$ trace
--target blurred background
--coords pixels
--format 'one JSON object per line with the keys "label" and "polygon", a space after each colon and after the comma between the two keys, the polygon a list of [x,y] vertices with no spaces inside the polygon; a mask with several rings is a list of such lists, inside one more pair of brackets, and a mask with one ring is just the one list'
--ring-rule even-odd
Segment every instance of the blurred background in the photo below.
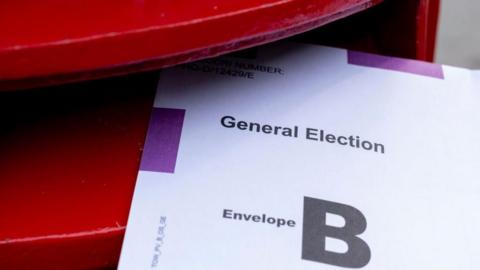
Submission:
{"label": "blurred background", "polygon": [[463,67],[480,69],[480,0],[443,0],[441,9],[439,29],[437,41],[436,62]]}

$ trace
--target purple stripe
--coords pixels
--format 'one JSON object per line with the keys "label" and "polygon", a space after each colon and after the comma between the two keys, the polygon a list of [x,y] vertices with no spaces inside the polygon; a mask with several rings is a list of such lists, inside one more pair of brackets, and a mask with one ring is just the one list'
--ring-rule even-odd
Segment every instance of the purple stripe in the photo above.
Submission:
{"label": "purple stripe", "polygon": [[444,75],[442,66],[437,64],[425,62],[414,60],[391,57],[384,56],[367,53],[352,51],[348,51],[348,63],[350,64],[377,68],[398,71],[420,75],[441,79],[444,79]]}
{"label": "purple stripe", "polygon": [[185,110],[181,109],[153,108],[151,116],[150,123],[144,147],[140,170],[171,173],[174,173],[180,140],[183,124],[185,114]]}

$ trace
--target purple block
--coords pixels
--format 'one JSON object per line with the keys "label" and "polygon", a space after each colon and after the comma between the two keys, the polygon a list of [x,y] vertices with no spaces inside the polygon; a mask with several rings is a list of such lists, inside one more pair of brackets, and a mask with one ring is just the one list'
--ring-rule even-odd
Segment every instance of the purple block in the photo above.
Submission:
{"label": "purple block", "polygon": [[174,173],[181,135],[185,113],[185,110],[181,109],[153,108],[149,126],[144,147],[140,170],[157,172]]}
{"label": "purple block", "polygon": [[444,75],[442,66],[437,64],[415,60],[383,56],[374,54],[352,51],[348,51],[348,63],[350,64],[369,67],[391,70],[409,73],[425,76],[441,79],[444,79]]}

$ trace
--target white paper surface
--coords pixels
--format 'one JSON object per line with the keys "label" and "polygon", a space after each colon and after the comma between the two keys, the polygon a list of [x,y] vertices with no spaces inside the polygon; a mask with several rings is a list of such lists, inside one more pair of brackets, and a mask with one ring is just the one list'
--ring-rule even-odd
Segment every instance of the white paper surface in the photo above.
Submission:
{"label": "white paper surface", "polygon": [[[304,223],[305,197],[351,206],[361,212],[367,222],[365,232],[355,236],[368,246],[371,255],[362,269],[436,269],[477,269],[480,264],[480,169],[478,163],[480,148],[480,103],[479,74],[463,69],[443,66],[444,79],[348,64],[346,50],[295,44],[278,44],[258,49],[256,59],[225,57],[228,61],[260,64],[282,69],[283,74],[254,71],[254,79],[240,78],[208,72],[192,71],[190,67],[177,67],[162,71],[154,107],[186,110],[174,172],[139,171],[120,262],[119,269],[219,270],[230,269],[341,269],[346,267],[302,258],[306,243]],[[382,144],[385,153],[340,144],[310,140],[305,135],[307,127],[337,136],[359,136],[361,140]],[[223,116],[231,116],[240,121],[286,127],[298,127],[298,138],[223,127],[221,121]],[[224,210],[254,215],[260,215],[295,221],[295,226],[278,226],[274,224],[225,218]],[[326,237],[325,250],[340,254],[338,265],[350,260],[340,255],[349,249],[348,243],[332,237]],[[345,217],[327,212],[325,225],[318,219],[318,231],[327,226],[340,229],[347,222]]]}

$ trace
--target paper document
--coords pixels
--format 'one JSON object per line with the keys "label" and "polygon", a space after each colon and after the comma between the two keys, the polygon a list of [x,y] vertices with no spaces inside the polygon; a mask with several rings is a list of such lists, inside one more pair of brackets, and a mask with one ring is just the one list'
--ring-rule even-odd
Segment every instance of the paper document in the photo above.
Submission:
{"label": "paper document", "polygon": [[243,270],[248,269],[305,270],[358,268],[384,270],[477,269],[480,264],[480,103],[479,72],[410,60],[392,58],[319,46],[282,43],[258,48],[248,54],[231,55],[162,70],[144,149],[118,269],[213,270]]}

